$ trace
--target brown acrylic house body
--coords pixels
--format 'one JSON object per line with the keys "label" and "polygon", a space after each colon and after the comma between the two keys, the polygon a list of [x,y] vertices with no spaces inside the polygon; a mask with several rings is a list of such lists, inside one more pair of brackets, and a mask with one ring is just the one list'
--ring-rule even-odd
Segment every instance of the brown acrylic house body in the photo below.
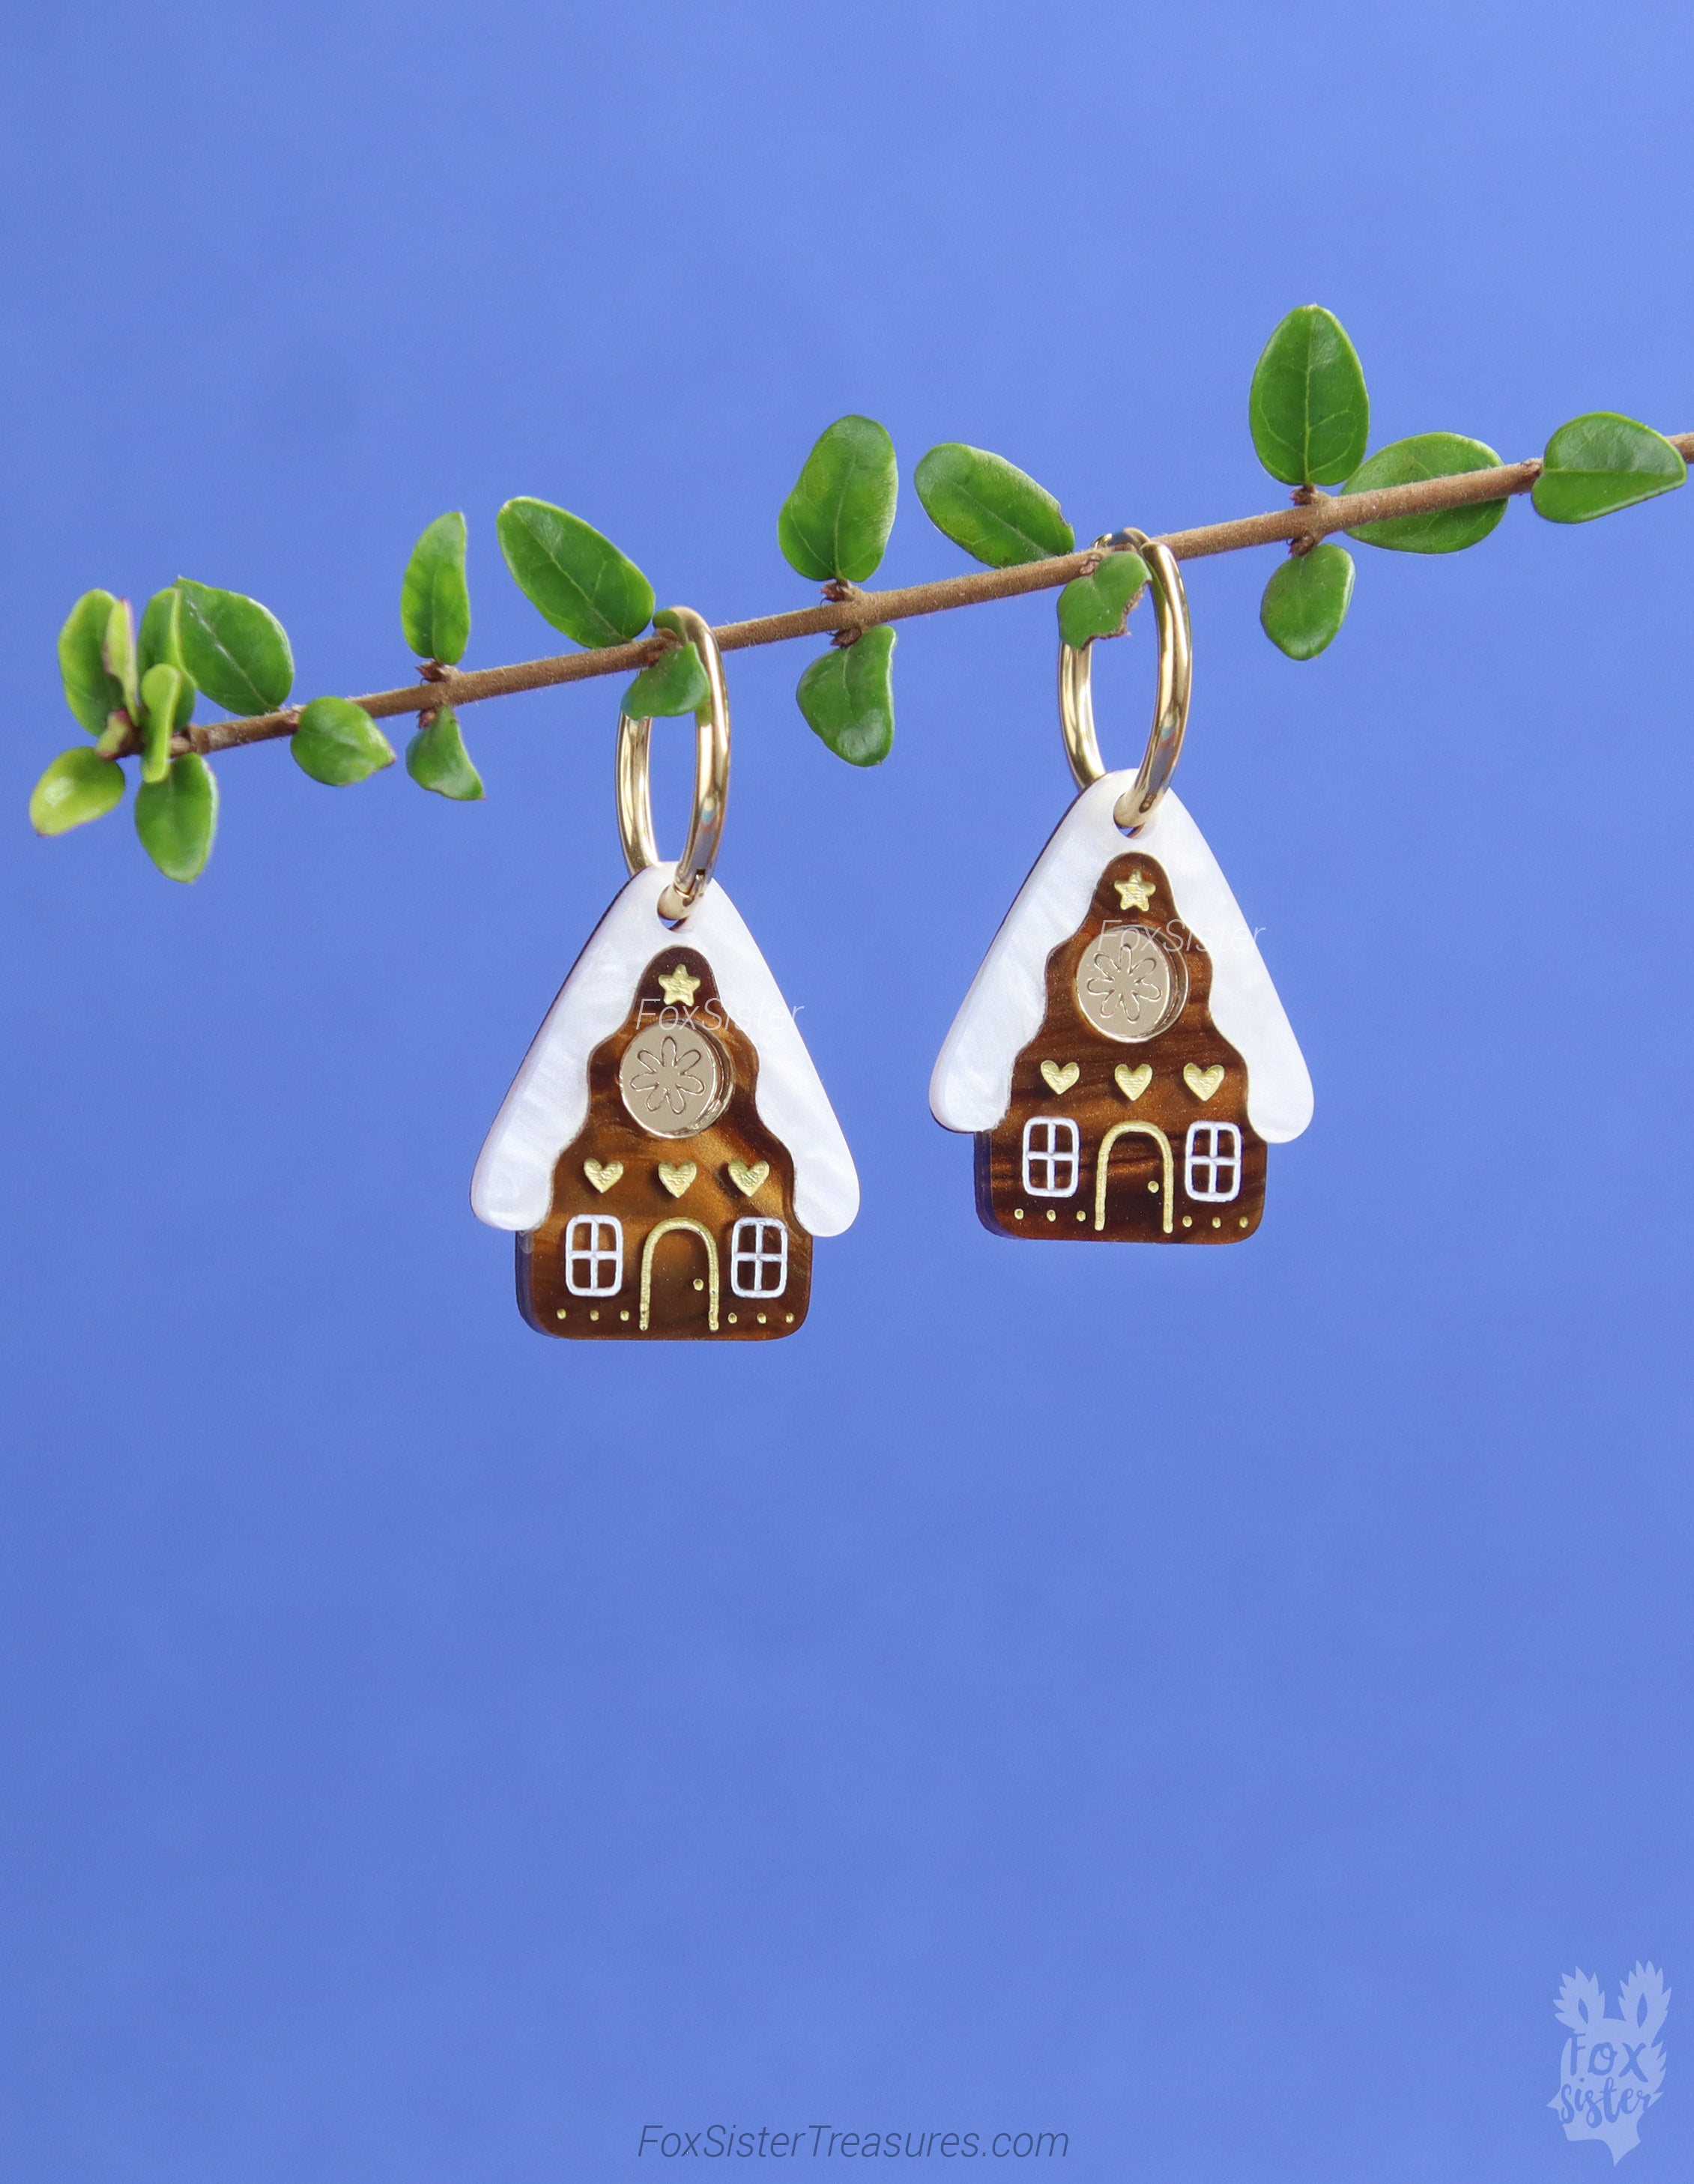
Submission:
{"label": "brown acrylic house body", "polygon": [[539,1226],[516,1239],[519,1306],[537,1331],[568,1338],[765,1340],[791,1333],[804,1321],[810,1295],[811,1238],[794,1214],[793,1157],[757,1112],[758,1055],[750,1037],[731,1020],[705,956],[674,944],[654,958],[641,973],[626,1022],[589,1056],[588,1118],[554,1164],[551,1209]]}
{"label": "brown acrylic house body", "polygon": [[1150,855],[1128,854],[1106,866],[1082,924],[1047,956],[1043,1021],[1012,1062],[1010,1102],[1000,1123],[975,1136],[977,1205],[984,1223],[999,1235],[1050,1240],[1213,1244],[1240,1240],[1256,1229],[1263,1210],[1267,1147],[1248,1119],[1249,1071],[1242,1054],[1218,1031],[1211,1014],[1213,965],[1206,950],[1179,916],[1165,869]]}

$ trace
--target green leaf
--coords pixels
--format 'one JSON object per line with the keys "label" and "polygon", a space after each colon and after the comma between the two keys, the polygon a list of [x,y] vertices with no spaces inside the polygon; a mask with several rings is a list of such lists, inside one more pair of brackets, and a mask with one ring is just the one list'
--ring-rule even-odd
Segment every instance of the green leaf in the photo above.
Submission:
{"label": "green leaf", "polygon": [[784,557],[800,575],[822,582],[835,578],[860,582],[875,572],[882,560],[894,518],[898,490],[898,467],[892,440],[884,427],[872,419],[850,414],[830,426],[815,443],[778,516],[778,539]]}
{"label": "green leaf", "polygon": [[[191,677],[172,663],[161,661],[148,668],[142,681],[142,702],[144,714],[169,706],[170,731],[176,733],[187,727],[192,719],[197,693]],[[148,695],[149,683],[158,695],[156,700]]]}
{"label": "green leaf", "polygon": [[621,698],[621,710],[627,717],[673,716],[696,711],[708,705],[710,693],[708,677],[696,646],[692,642],[671,648],[636,677]]}
{"label": "green leaf", "polygon": [[498,513],[497,529],[503,555],[519,588],[549,622],[584,646],[599,647],[631,640],[645,627],[653,612],[655,594],[644,574],[598,531],[564,510],[535,499],[519,498],[508,501]]}
{"label": "green leaf", "polygon": [[1546,445],[1542,474],[1532,489],[1531,498],[1537,512],[1549,520],[1566,524],[1590,521],[1682,486],[1687,476],[1685,459],[1668,440],[1647,426],[1615,413],[1598,412],[1580,415],[1560,426]]}
{"label": "green leaf", "polygon": [[237,715],[264,714],[282,706],[293,686],[294,666],[289,642],[281,623],[265,606],[244,595],[179,578],[176,586],[181,597],[176,631],[181,664],[212,701]]}
{"label": "green leaf", "polygon": [[143,719],[142,773],[144,784],[158,784],[164,780],[170,760],[169,747],[172,735],[191,719],[196,694],[192,680],[179,669],[165,661],[150,666],[142,680],[141,694]]}
{"label": "green leaf", "polygon": [[142,614],[137,641],[137,671],[142,679],[153,666],[164,663],[183,668],[180,631],[183,595],[174,584],[153,594]]}
{"label": "green leaf", "polygon": [[1056,500],[1028,476],[997,454],[960,443],[944,443],[929,450],[917,465],[914,480],[922,505],[937,527],[978,560],[993,566],[1007,566],[1065,554],[1074,549],[1074,535]]}
{"label": "green leaf", "polygon": [[[1450,432],[1431,432],[1395,442],[1370,457],[1342,488],[1344,496],[1500,465],[1500,457],[1480,441]],[[1492,532],[1504,515],[1506,502],[1502,499],[1350,526],[1349,537],[1379,547],[1426,554],[1454,552],[1473,546]]]}
{"label": "green leaf", "polygon": [[1290,659],[1309,660],[1323,651],[1340,631],[1348,610],[1355,582],[1355,564],[1344,547],[1324,543],[1302,556],[1290,556],[1279,566],[1268,581],[1261,604],[1260,621],[1266,634]]}
{"label": "green leaf", "polygon": [[1113,638],[1123,632],[1128,613],[1147,582],[1148,573],[1141,557],[1131,551],[1116,551],[1107,554],[1093,574],[1078,578],[1064,587],[1057,598],[1057,617],[1063,642],[1078,649],[1095,638]]}
{"label": "green leaf", "polygon": [[891,665],[896,638],[893,628],[883,624],[867,630],[850,646],[831,649],[804,670],[796,691],[797,702],[809,726],[838,757],[865,768],[879,764],[888,756],[894,736]]}
{"label": "green leaf", "polygon": [[194,709],[194,685],[181,671],[162,660],[142,677],[142,781],[162,782],[170,762],[170,739],[177,730],[177,713],[181,712],[184,720]]}
{"label": "green leaf", "polygon": [[308,775],[327,786],[352,785],[395,762],[396,754],[370,715],[351,700],[327,695],[309,702],[302,710],[291,744],[295,760]]}
{"label": "green leaf", "polygon": [[59,659],[65,696],[74,716],[89,733],[98,738],[106,733],[110,713],[124,705],[124,690],[105,666],[104,644],[111,615],[118,602],[109,592],[96,589],[85,593],[75,604],[61,631],[59,640]]}
{"label": "green leaf", "polygon": [[407,746],[406,766],[409,774],[421,787],[454,800],[482,800],[485,792],[481,777],[467,755],[455,716],[451,707],[443,706],[413,735]]}
{"label": "green leaf", "polygon": [[401,620],[407,644],[423,658],[455,666],[462,658],[470,639],[471,610],[465,574],[466,526],[463,513],[452,512],[437,518],[423,532],[414,548],[403,578]]}
{"label": "green leaf", "polygon": [[1362,365],[1344,329],[1332,313],[1313,304],[1290,311],[1273,331],[1256,366],[1250,392],[1250,425],[1258,458],[1272,476],[1288,484],[1335,484],[1346,479],[1364,456],[1368,437],[1369,404]]}
{"label": "green leaf", "polygon": [[142,784],[137,794],[134,814],[137,835],[157,868],[169,878],[185,883],[197,879],[210,856],[216,830],[219,797],[215,777],[203,757],[190,752],[171,761],[164,779]]}
{"label": "green leaf", "polygon": [[102,649],[103,662],[107,673],[123,692],[122,703],[132,722],[138,719],[140,705],[137,671],[136,638],[133,616],[130,602],[125,599],[117,599],[110,610]]}
{"label": "green leaf", "polygon": [[63,752],[50,763],[36,783],[30,800],[30,820],[37,833],[46,836],[60,834],[105,815],[122,800],[125,780],[120,766],[83,745]]}

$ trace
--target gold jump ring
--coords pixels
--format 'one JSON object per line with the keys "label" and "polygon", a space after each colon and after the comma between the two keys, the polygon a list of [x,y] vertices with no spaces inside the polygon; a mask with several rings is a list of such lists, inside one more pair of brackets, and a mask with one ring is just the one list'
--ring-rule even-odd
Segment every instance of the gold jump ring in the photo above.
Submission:
{"label": "gold jump ring", "polygon": [[[1118,827],[1133,833],[1146,824],[1167,788],[1182,748],[1191,696],[1192,645],[1189,610],[1178,564],[1167,548],[1131,528],[1096,539],[1096,547],[1135,549],[1148,569],[1158,637],[1157,682],[1153,720],[1145,755],[1134,783],[1117,800],[1112,815]],[[1058,678],[1062,731],[1069,762],[1080,788],[1089,787],[1106,773],[1097,740],[1091,697],[1091,641],[1079,648],[1061,640]]]}
{"label": "gold jump ring", "polygon": [[[696,750],[694,803],[688,835],[673,879],[660,894],[657,906],[660,916],[679,922],[696,906],[710,883],[718,854],[726,809],[729,776],[730,717],[720,652],[710,625],[694,610],[677,606],[669,615],[684,640],[695,645],[708,677],[709,698],[696,713]],[[635,718],[620,713],[616,759],[616,801],[621,842],[631,872],[637,872],[661,862],[654,831],[650,788],[651,716]]]}

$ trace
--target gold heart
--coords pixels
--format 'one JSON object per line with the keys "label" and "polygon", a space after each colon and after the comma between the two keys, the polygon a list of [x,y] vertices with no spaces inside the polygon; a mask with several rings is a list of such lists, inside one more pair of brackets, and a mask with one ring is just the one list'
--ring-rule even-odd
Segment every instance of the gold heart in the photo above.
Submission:
{"label": "gold heart", "polygon": [[1116,1083],[1125,1097],[1132,1102],[1137,1100],[1151,1083],[1153,1072],[1151,1063],[1143,1063],[1133,1070],[1126,1064],[1117,1064],[1114,1072]]}
{"label": "gold heart", "polygon": [[1040,1073],[1050,1090],[1056,1094],[1062,1095],[1076,1083],[1080,1074],[1079,1065],[1073,1062],[1061,1064],[1050,1060],[1043,1060],[1039,1066]]}
{"label": "gold heart", "polygon": [[1202,1101],[1209,1100],[1218,1090],[1225,1078],[1224,1065],[1216,1064],[1203,1069],[1194,1063],[1184,1065],[1183,1072],[1184,1082],[1196,1098]]}
{"label": "gold heart", "polygon": [[588,1179],[598,1192],[604,1194],[619,1181],[624,1172],[623,1163],[615,1161],[604,1163],[591,1158],[584,1162],[583,1169]]}
{"label": "gold heart", "polygon": [[745,1163],[738,1158],[728,1162],[728,1173],[732,1180],[743,1195],[750,1197],[766,1179],[770,1173],[769,1162],[762,1161],[751,1164]]}
{"label": "gold heart", "polygon": [[680,1198],[690,1187],[698,1173],[697,1164],[692,1162],[672,1163],[661,1162],[658,1165],[658,1174],[664,1187],[673,1198]]}

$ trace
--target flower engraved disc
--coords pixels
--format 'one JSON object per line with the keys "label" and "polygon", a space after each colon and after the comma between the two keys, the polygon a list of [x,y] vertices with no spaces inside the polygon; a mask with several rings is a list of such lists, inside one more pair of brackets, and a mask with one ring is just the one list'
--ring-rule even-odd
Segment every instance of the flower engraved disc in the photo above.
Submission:
{"label": "flower engraved disc", "polygon": [[672,1025],[660,1023],[638,1032],[625,1050],[619,1069],[619,1088],[625,1109],[643,1129],[662,1139],[691,1138],[714,1123],[727,1106],[732,1087],[731,1073],[723,1051],[710,1035],[687,1021]]}
{"label": "flower engraved disc", "polygon": [[1179,956],[1153,928],[1135,924],[1107,925],[1092,947],[1084,950],[1075,976],[1076,1000],[1084,1017],[1108,1037],[1122,1042],[1140,1042],[1154,1037],[1180,1014],[1187,993],[1187,972]]}

